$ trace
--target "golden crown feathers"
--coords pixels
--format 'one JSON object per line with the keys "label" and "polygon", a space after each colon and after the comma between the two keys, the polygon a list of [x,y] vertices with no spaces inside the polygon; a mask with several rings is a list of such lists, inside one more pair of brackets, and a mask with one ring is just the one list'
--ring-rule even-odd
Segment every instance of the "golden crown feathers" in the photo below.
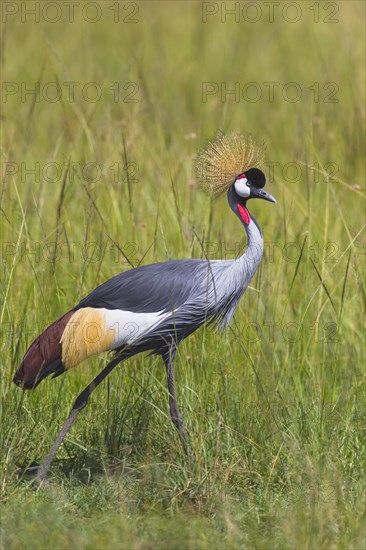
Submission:
{"label": "golden crown feathers", "polygon": [[214,197],[218,197],[227,190],[233,183],[236,177],[250,168],[258,167],[263,163],[265,152],[265,143],[259,144],[254,140],[252,136],[245,136],[239,133],[233,131],[226,135],[220,132],[214,140],[209,142],[209,144],[197,154],[195,167],[196,177],[202,190]]}

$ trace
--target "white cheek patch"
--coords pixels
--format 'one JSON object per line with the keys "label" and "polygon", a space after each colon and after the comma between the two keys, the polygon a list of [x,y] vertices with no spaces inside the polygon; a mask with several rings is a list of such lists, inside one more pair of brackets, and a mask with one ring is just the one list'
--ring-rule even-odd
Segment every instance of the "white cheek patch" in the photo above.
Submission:
{"label": "white cheek patch", "polygon": [[235,190],[238,195],[245,198],[249,197],[250,193],[250,189],[247,185],[247,181],[249,181],[245,178],[239,178],[235,181],[234,186]]}

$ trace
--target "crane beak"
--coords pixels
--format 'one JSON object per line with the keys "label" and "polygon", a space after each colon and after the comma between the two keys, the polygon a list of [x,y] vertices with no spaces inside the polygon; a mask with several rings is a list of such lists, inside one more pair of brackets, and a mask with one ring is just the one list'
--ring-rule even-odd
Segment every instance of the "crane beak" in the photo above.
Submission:
{"label": "crane beak", "polygon": [[254,188],[256,187],[251,187],[250,190],[250,194],[249,198],[259,198],[273,203],[277,203],[276,199],[268,193],[262,189]]}

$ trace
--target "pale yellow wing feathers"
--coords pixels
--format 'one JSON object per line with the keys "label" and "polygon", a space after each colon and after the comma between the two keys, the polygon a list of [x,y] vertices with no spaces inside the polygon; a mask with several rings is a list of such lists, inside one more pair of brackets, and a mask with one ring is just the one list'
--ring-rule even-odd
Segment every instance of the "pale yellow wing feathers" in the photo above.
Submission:
{"label": "pale yellow wing feathers", "polygon": [[110,350],[112,347],[114,339],[114,330],[107,327],[103,311],[88,307],[76,311],[67,324],[61,339],[62,347],[62,361],[66,369],[71,369],[89,357],[96,354]]}

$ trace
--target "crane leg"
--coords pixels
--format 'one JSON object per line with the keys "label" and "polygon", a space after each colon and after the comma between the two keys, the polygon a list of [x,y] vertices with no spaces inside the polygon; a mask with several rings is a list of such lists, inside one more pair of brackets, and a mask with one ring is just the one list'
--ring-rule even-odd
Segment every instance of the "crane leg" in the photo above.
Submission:
{"label": "crane leg", "polygon": [[176,394],[174,378],[174,359],[176,350],[176,346],[172,344],[167,352],[162,356],[166,367],[169,396],[170,414],[172,421],[178,432],[183,445],[184,450],[188,457],[193,461],[193,454],[187,440],[187,436],[185,430],[183,417],[179,410],[176,398]]}
{"label": "crane leg", "polygon": [[122,355],[114,358],[94,379],[83,391],[77,398],[71,411],[70,414],[53,444],[47,457],[39,467],[36,478],[38,484],[42,484],[46,478],[50,466],[53,461],[58,450],[63,440],[78,414],[86,405],[91,394],[94,390],[110,373],[116,365],[127,357]]}

